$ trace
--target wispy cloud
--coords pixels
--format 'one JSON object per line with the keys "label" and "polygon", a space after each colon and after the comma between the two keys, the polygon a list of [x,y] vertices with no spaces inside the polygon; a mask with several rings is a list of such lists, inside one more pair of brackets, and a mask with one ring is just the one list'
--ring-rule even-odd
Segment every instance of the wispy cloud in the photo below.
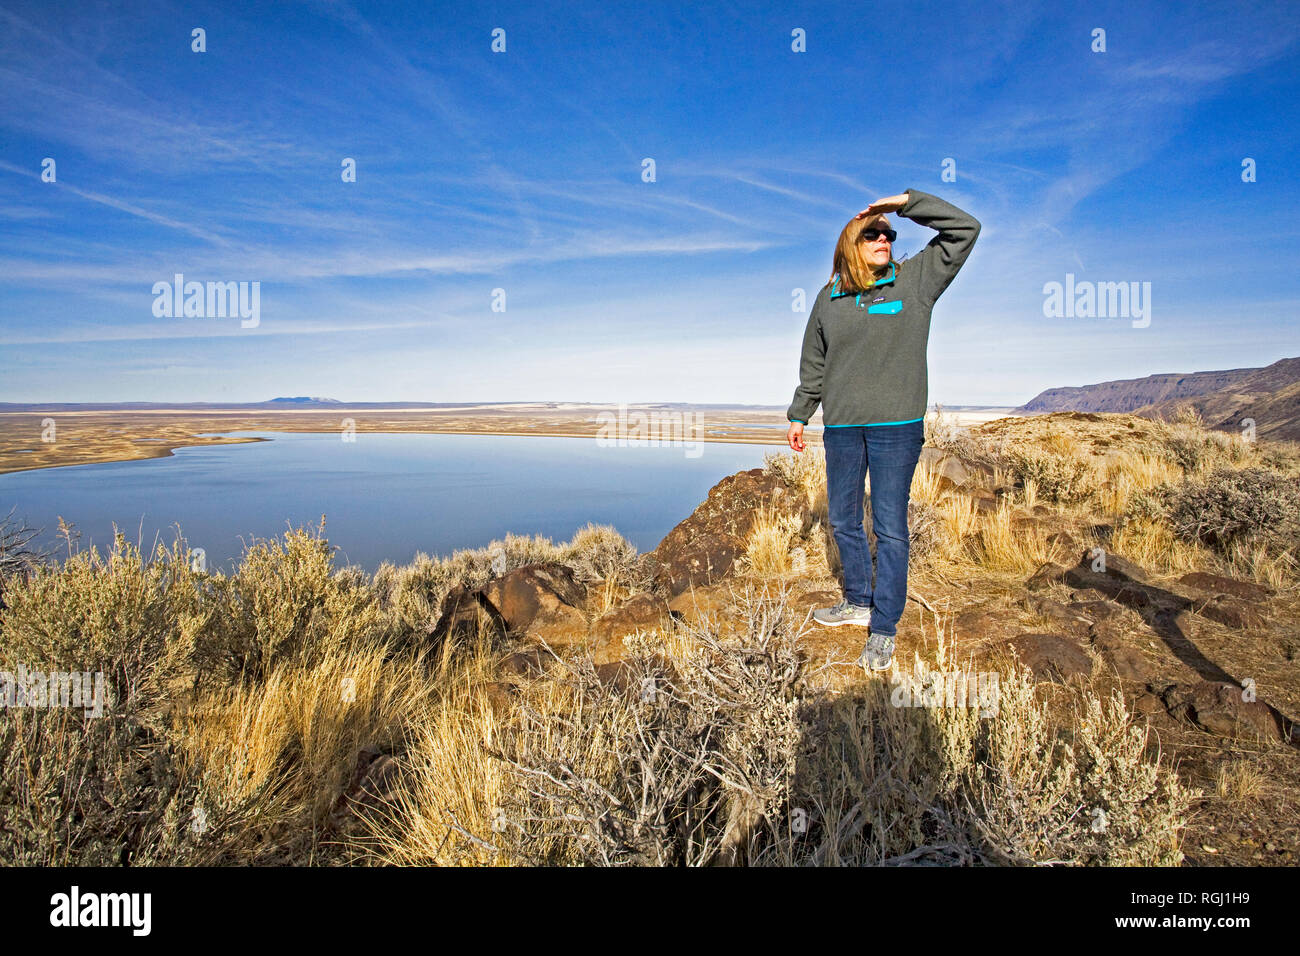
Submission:
{"label": "wispy cloud", "polygon": [[[10,0],[0,18],[0,344],[22,351],[23,365],[7,371],[0,399],[33,399],[56,367],[88,397],[115,398],[112,364],[77,376],[88,349],[142,355],[144,368],[189,369],[172,351],[199,346],[223,357],[258,395],[275,390],[256,376],[313,340],[325,395],[332,375],[367,380],[377,365],[405,371],[375,380],[514,389],[619,399],[619,387],[685,401],[705,394],[766,402],[793,385],[804,316],[790,313],[790,290],[820,286],[840,227],[867,201],[910,187],[928,189],[978,214],[985,227],[971,262],[936,310],[930,349],[936,394],[1048,387],[1064,375],[1105,377],[1119,353],[1170,368],[1212,366],[1215,354],[1196,225],[1205,212],[1231,203],[1235,222],[1269,221],[1266,231],[1244,226],[1222,260],[1251,269],[1251,289],[1233,297],[1237,357],[1283,338],[1298,236],[1265,217],[1295,204],[1297,188],[1276,170],[1288,161],[1296,128],[1298,26],[1288,4],[1253,3],[1247,16],[1157,2],[1095,14],[1005,0],[966,10],[922,0],[902,52],[881,56],[879,37],[830,16],[800,14],[810,52],[788,51],[792,15],[734,5],[517,10],[494,19],[468,8],[397,2],[384,10],[328,0],[202,14],[169,4],[55,17],[31,0]],[[1144,338],[1098,326],[1055,326],[1041,317],[1041,286],[1066,273],[1157,279],[1157,318]],[[149,289],[179,271],[196,280],[259,280],[278,311],[255,335],[152,319]],[[479,379],[421,377],[412,346],[422,336],[450,342]],[[899,218],[900,250],[916,252],[933,233]],[[197,15],[209,31],[209,53],[190,53],[187,34]],[[1236,166],[1245,154],[1261,159],[1260,182],[1242,185]],[[486,306],[493,288],[506,288],[511,310],[496,316]],[[1088,50],[1094,20],[1109,31],[1105,55]],[[491,27],[508,28],[509,53],[490,53]],[[58,159],[58,183],[40,182],[41,157]],[[644,156],[657,160],[658,182],[639,180]],[[345,156],[357,161],[355,184],[339,176]],[[956,182],[939,177],[946,159],[956,163]]]}
{"label": "wispy cloud", "polygon": [[[180,231],[216,245],[228,245],[228,240],[210,231],[197,227],[191,223],[181,221],[158,214],[134,204],[102,194],[82,189],[56,178],[55,182],[43,184],[47,188],[53,188],[68,192],[90,202],[97,203],[166,228]],[[26,176],[36,182],[42,182],[38,173],[24,169],[6,161],[0,160],[0,168],[8,172]]]}

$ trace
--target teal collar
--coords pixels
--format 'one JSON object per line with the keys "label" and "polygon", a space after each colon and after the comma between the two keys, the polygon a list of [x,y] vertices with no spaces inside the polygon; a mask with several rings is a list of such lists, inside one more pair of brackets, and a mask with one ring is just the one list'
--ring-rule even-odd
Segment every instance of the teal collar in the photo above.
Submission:
{"label": "teal collar", "polygon": [[[891,260],[888,274],[883,278],[878,280],[873,287],[891,283],[894,281],[896,274],[895,263]],[[838,272],[834,278],[831,290],[831,298],[835,298],[845,296],[851,294],[847,292],[837,293],[836,290],[840,280]],[[860,299],[861,293],[858,292],[856,302],[861,305]]]}

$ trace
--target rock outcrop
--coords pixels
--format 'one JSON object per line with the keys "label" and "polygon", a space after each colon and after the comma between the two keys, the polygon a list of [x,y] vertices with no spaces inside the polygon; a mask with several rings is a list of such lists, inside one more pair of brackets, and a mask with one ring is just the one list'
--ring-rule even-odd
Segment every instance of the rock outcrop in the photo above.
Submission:
{"label": "rock outcrop", "polygon": [[1073,678],[1090,676],[1093,660],[1080,642],[1065,635],[1052,633],[1025,633],[1009,640],[1007,646],[1014,650],[1018,659],[1033,671],[1038,679],[1064,683]]}
{"label": "rock outcrop", "polygon": [[587,599],[586,588],[576,577],[572,569],[563,564],[539,562],[519,567],[485,585],[478,593],[495,611],[513,634],[553,645],[564,645],[582,641],[587,631],[587,620],[581,609]]}
{"label": "rock outcrop", "polygon": [[1274,710],[1262,701],[1251,698],[1242,687],[1231,683],[1218,681],[1201,681],[1188,685],[1171,685],[1163,694],[1165,704],[1172,715],[1182,716],[1209,733],[1229,738],[1261,738],[1277,741],[1284,740],[1283,729]]}
{"label": "rock outcrop", "polygon": [[1050,562],[1044,564],[1027,580],[1026,587],[1033,592],[1060,582],[1080,591],[1091,592],[1150,616],[1160,615],[1175,622],[1181,614],[1196,614],[1232,629],[1247,630],[1261,627],[1264,622],[1263,614],[1256,605],[1233,595],[1252,595],[1255,602],[1262,601],[1269,592],[1260,586],[1217,575],[1201,574],[1184,575],[1180,582],[1192,585],[1194,590],[1156,585],[1148,573],[1131,561],[1113,553],[1097,554],[1092,548],[1083,552],[1077,565],[1067,569]]}
{"label": "rock outcrop", "polygon": [[590,644],[595,662],[600,665],[621,659],[625,655],[624,639],[635,633],[659,629],[669,617],[669,605],[661,596],[647,592],[643,592],[633,595],[623,602],[607,611],[592,622],[590,630]]}
{"label": "rock outcrop", "polygon": [[675,526],[653,551],[643,556],[644,566],[650,577],[670,600],[695,585],[707,585],[724,577],[732,568],[737,558],[745,552],[747,539],[762,509],[770,507],[784,513],[798,516],[802,523],[811,517],[807,506],[780,477],[764,473],[763,469],[756,468],[726,477],[710,489],[707,497],[690,516]]}

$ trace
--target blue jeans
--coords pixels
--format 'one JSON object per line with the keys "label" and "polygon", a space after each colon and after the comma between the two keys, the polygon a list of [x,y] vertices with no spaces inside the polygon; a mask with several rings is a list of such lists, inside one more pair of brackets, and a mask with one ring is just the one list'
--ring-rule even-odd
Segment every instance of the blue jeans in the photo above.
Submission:
{"label": "blue jeans", "polygon": [[[843,567],[844,599],[857,606],[872,607],[871,632],[885,636],[894,636],[906,602],[910,535],[908,523],[908,507],[912,479],[924,441],[924,422],[920,421],[896,425],[848,426],[825,427],[823,436],[827,473],[828,514]],[[870,475],[873,530],[877,540],[874,591],[872,584],[872,559],[863,525],[866,475]]]}

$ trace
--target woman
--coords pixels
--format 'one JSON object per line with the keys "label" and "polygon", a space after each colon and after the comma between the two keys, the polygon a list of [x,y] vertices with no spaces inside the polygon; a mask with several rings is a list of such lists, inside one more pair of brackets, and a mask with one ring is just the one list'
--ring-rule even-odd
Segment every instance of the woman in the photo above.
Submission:
{"label": "woman", "polygon": [[[843,600],[833,607],[815,610],[814,619],[823,625],[867,625],[869,637],[858,663],[871,670],[886,670],[892,660],[896,629],[906,601],[909,545],[908,506],[912,477],[922,448],[928,395],[926,352],[932,307],[967,259],[981,228],[978,220],[940,198],[911,188],[903,194],[876,201],[856,215],[842,230],[835,250],[831,277],[814,302],[803,340],[799,386],[788,412],[788,443],[795,452],[804,450],[803,429],[821,403],[823,410],[829,517],[843,568]],[[884,214],[892,212],[940,231],[918,255],[902,264],[891,257],[895,234]],[[877,539],[875,586],[871,584],[872,561],[863,527],[865,480],[870,475],[873,530]]]}

